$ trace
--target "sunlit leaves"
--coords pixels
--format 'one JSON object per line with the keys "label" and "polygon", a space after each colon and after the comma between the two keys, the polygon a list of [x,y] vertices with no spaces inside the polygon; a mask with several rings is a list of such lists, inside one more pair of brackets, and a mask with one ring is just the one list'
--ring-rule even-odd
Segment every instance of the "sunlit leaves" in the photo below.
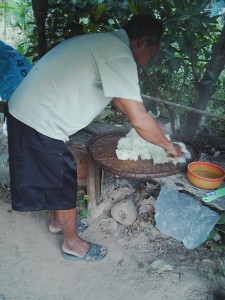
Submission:
{"label": "sunlit leaves", "polygon": [[[211,18],[208,10],[211,0],[194,1],[168,0],[48,0],[49,5],[48,14],[46,21],[46,32],[48,45],[49,49],[59,43],[63,40],[82,33],[101,32],[117,29],[133,15],[143,13],[149,13],[153,14],[163,21],[165,29],[165,33],[162,40],[161,50],[155,60],[152,61],[149,70],[157,78],[157,82],[160,88],[170,97],[169,87],[178,89],[186,87],[194,92],[205,72],[207,61],[211,58],[213,50],[213,46],[218,39],[221,31],[221,24],[219,24],[217,16]],[[7,10],[15,13],[13,26],[21,29],[25,34],[27,39],[26,48],[24,43],[24,51],[35,56],[36,32],[32,30],[34,23],[34,19],[26,17],[31,9],[31,1],[18,1],[14,7],[11,3],[16,1],[9,0],[10,4]],[[214,80],[213,74],[208,74],[203,83],[207,85]],[[185,101],[183,94],[181,101]]]}

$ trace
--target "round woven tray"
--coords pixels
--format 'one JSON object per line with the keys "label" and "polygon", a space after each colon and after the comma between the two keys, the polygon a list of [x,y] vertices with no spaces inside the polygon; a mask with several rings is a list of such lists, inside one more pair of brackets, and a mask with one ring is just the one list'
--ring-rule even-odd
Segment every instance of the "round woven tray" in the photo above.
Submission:
{"label": "round woven tray", "polygon": [[175,165],[171,162],[163,164],[157,164],[153,165],[153,160],[145,160],[139,159],[138,161],[126,160],[121,160],[117,159],[116,152],[117,144],[119,139],[127,134],[127,132],[121,131],[117,131],[112,133],[105,133],[93,139],[89,144],[89,151],[92,157],[96,163],[98,165],[103,169],[113,174],[120,176],[131,178],[146,179],[162,177],[172,175],[183,172],[187,169],[187,165],[191,162],[199,159],[200,155],[200,151],[198,147],[186,141],[184,142],[187,148],[191,154],[191,159],[187,160],[185,164],[180,164]]}

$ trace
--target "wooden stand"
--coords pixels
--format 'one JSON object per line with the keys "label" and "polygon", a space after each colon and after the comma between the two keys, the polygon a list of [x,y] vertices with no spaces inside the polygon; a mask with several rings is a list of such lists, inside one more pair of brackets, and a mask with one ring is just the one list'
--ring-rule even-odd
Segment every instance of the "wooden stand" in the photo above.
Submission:
{"label": "wooden stand", "polygon": [[77,180],[79,189],[84,189],[89,197],[88,207],[89,211],[93,206],[93,208],[100,204],[102,175],[103,171],[95,162],[90,155],[88,150],[88,146],[90,142],[93,138],[106,132],[112,132],[120,129],[112,125],[107,125],[103,123],[94,123],[81,130],[72,136],[71,137],[67,144],[69,149],[74,156],[77,164]]}
{"label": "wooden stand", "polygon": [[99,167],[95,163],[91,157],[88,152],[88,143],[94,136],[83,131],[81,131],[71,137],[67,145],[69,149],[75,158],[77,166],[77,180],[79,189],[84,189],[89,197],[89,201],[88,204],[89,208],[95,206],[99,204],[99,200],[101,193],[100,186],[101,188],[101,171]]}

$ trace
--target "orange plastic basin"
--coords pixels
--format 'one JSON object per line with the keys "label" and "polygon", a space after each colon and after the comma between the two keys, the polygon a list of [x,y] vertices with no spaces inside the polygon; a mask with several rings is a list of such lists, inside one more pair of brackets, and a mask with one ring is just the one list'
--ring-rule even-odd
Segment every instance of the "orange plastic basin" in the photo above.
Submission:
{"label": "orange plastic basin", "polygon": [[187,176],[188,179],[191,184],[200,188],[205,189],[215,189],[217,188],[222,184],[225,177],[225,170],[217,165],[207,162],[203,162],[197,161],[199,162],[193,162],[188,165]]}

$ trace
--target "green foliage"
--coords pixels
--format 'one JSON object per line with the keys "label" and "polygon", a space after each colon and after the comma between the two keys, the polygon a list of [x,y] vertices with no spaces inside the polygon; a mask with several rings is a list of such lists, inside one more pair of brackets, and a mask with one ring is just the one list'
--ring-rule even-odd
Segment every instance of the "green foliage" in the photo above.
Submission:
{"label": "green foliage", "polygon": [[217,275],[225,278],[225,269],[223,268],[218,269],[215,273],[215,275]]}
{"label": "green foliage", "polygon": [[[143,13],[150,13],[161,19],[165,28],[165,32],[162,42],[161,50],[157,56],[151,63],[148,70],[150,78],[154,81],[155,85],[168,100],[191,106],[194,101],[195,101],[200,83],[206,71],[206,66],[213,52],[213,47],[221,32],[222,24],[218,17],[210,17],[208,9],[211,4],[211,0],[198,1],[162,0],[88,0],[48,0],[49,6],[46,21],[46,32],[48,48],[50,49],[62,41],[76,35],[87,33],[101,32],[110,31],[118,28],[123,24],[133,15]],[[18,46],[19,51],[25,55],[35,57],[37,40],[36,29],[32,13],[31,0],[17,1],[10,0],[8,1],[2,1],[2,12],[8,16],[10,25],[20,32],[18,34],[24,33],[24,37]],[[217,97],[223,98],[224,91],[219,92],[223,87],[224,90],[225,77],[224,73],[222,73],[213,91]],[[208,85],[217,80],[212,72],[208,72],[208,76],[202,84]],[[152,94],[153,92],[148,80],[145,84],[145,94]],[[209,105],[209,110],[213,109]],[[185,111],[180,111],[180,113],[185,113]]]}
{"label": "green foliage", "polygon": [[[189,1],[181,1],[177,0],[171,1],[167,1],[163,0],[159,1],[153,0],[149,1],[141,0],[137,1],[88,0],[84,1],[78,0],[49,0],[48,15],[46,21],[46,31],[49,47],[50,48],[67,38],[84,33],[113,30],[118,27],[134,14],[145,13],[151,13],[162,19],[166,29],[160,59],[163,59],[165,80],[171,79],[170,73],[173,71],[181,73],[194,65],[200,70],[204,68],[204,61],[210,58],[210,49],[212,45],[217,39],[219,32],[217,19],[209,17],[206,8],[210,1],[197,2],[190,4]],[[25,33],[28,39],[31,38],[30,26],[34,20],[30,17],[31,5],[29,0],[23,1],[11,1],[15,3],[14,7],[10,6],[6,9],[11,9],[11,17],[16,16],[13,26],[18,27]],[[28,17],[25,13],[29,13]]]}
{"label": "green foliage", "polygon": [[88,217],[88,212],[87,203],[89,200],[88,194],[87,196],[83,191],[78,191],[77,196],[77,212],[78,216],[80,219],[84,219]]}
{"label": "green foliage", "polygon": [[225,224],[225,212],[223,212],[220,216],[219,221],[218,219],[217,224]]}
{"label": "green foliage", "polygon": [[77,0],[79,1],[58,0],[58,1],[49,0],[49,4],[48,17],[46,21],[46,29],[49,47],[52,47],[61,41],[70,37],[84,33],[89,33],[109,31],[118,28],[131,16],[145,10],[145,6],[148,1],[92,1],[89,0],[85,1]]}
{"label": "green foliage", "polygon": [[32,6],[29,0],[18,1],[20,0],[9,0],[7,1],[1,1],[0,12],[0,21],[5,23],[5,28],[12,28],[14,31],[14,37],[17,42],[17,49],[20,53],[29,57],[34,54],[30,51],[29,53],[30,45],[31,44],[37,41],[34,35],[34,20]]}
{"label": "green foliage", "polygon": [[[208,237],[206,241],[206,242],[210,241],[218,234],[225,235],[225,212],[223,212],[220,216],[220,217],[215,226]],[[223,249],[223,250],[225,249],[225,245],[223,244],[221,245],[219,245],[213,246],[213,250]]]}
{"label": "green foliage", "polygon": [[166,31],[163,40],[162,51],[160,54],[160,58],[163,64],[163,76],[160,84],[166,89],[166,86],[175,87],[178,91],[182,86],[188,94],[188,89],[195,90],[205,71],[205,66],[207,61],[211,56],[211,48],[217,39],[219,30],[218,29],[218,23],[216,18],[210,18],[207,11],[205,9],[208,1],[204,1],[205,5],[200,4],[196,2],[191,4],[187,1],[163,1],[164,3],[160,15],[161,19],[164,20]]}

